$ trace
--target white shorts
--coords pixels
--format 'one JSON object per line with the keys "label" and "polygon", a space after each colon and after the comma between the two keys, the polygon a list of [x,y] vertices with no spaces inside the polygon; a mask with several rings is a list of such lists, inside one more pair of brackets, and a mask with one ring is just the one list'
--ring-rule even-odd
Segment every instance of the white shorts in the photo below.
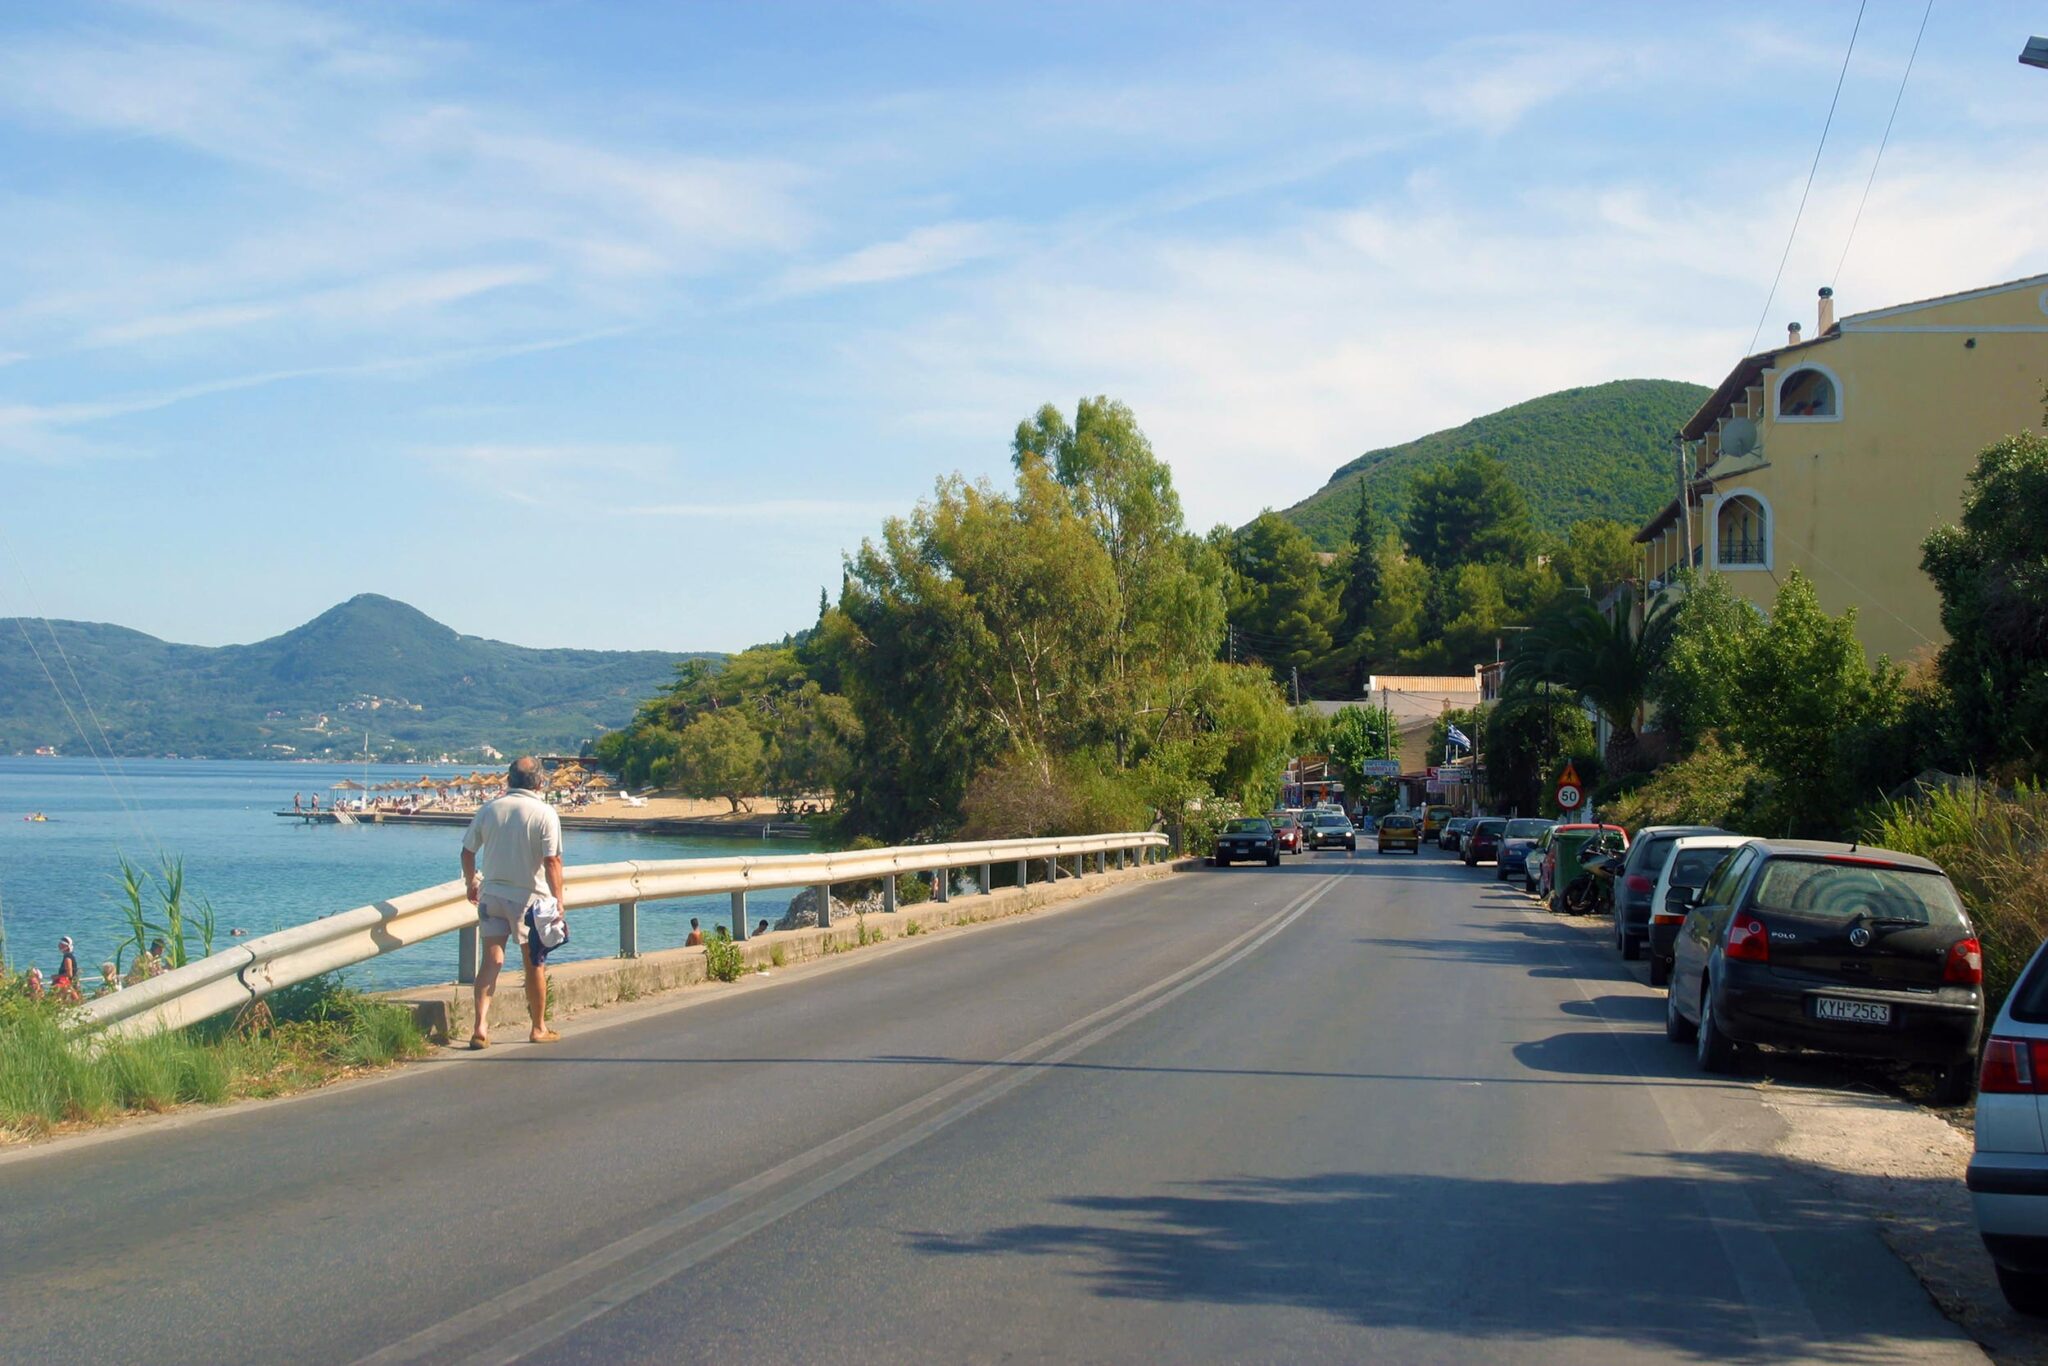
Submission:
{"label": "white shorts", "polygon": [[525,915],[526,904],[524,900],[518,902],[491,894],[480,894],[477,905],[480,933],[486,941],[499,941],[510,940],[524,946],[529,931]]}

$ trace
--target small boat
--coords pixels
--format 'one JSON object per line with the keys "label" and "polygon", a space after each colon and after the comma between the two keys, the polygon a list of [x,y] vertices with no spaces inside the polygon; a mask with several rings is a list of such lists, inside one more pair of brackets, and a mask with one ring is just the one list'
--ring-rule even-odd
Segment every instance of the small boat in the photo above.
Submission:
{"label": "small boat", "polygon": [[40,812],[35,812],[24,816],[23,820],[27,822],[36,823],[47,823],[48,817],[44,814]]}

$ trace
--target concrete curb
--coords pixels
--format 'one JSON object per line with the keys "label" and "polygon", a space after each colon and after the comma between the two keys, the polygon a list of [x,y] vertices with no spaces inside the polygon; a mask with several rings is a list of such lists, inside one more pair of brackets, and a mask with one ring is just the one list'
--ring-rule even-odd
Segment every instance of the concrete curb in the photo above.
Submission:
{"label": "concrete curb", "polygon": [[[1161,878],[1202,866],[1202,859],[1188,858],[1075,877],[1064,874],[1055,882],[997,889],[991,894],[957,895],[945,903],[929,901],[862,918],[837,909],[832,927],[770,932],[738,943],[748,969],[783,967],[861,948],[864,929],[868,945],[940,928],[1018,916],[1120,886]],[[704,948],[680,948],[647,953],[635,958],[576,961],[549,968],[549,1021],[566,1018],[580,1011],[635,1001],[708,982]],[[381,994],[381,998],[408,1007],[430,1039],[441,1044],[468,1038],[473,999],[469,985],[448,983]],[[529,1023],[519,970],[508,965],[493,996],[489,1024],[502,1038],[522,1038]]]}

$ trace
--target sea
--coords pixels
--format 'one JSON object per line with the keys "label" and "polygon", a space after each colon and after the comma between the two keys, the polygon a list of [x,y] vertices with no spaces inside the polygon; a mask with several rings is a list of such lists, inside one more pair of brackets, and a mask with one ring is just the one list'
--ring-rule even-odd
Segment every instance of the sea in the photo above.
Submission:
{"label": "sea", "polygon": [[[291,808],[294,793],[328,804],[343,779],[368,784],[465,774],[471,769],[417,765],[307,764],[273,761],[123,760],[0,756],[0,916],[6,962],[18,973],[33,964],[52,975],[61,934],[73,937],[82,973],[89,983],[130,937],[119,877],[121,859],[154,873],[165,859],[182,860],[188,906],[203,898],[216,912],[215,952],[236,944],[232,928],[258,935],[459,878],[460,827],[309,824],[273,814]],[[569,864],[762,854],[763,841],[571,830],[564,834]],[[453,981],[457,965],[456,937],[448,934],[345,970],[344,979],[365,989],[390,989]],[[641,949],[681,946],[693,916],[709,931],[729,920],[730,898],[721,895],[641,905],[639,930]],[[616,956],[617,916],[599,910],[571,916],[572,940],[551,961]],[[794,891],[751,894],[748,911],[755,918],[779,919]],[[807,853],[810,843],[778,839],[767,853]],[[191,956],[202,952],[196,935],[187,933]]]}

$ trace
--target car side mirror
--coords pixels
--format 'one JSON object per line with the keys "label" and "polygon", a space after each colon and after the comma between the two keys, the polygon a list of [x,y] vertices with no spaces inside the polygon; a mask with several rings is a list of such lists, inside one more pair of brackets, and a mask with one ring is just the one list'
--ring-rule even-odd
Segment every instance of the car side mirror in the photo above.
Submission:
{"label": "car side mirror", "polygon": [[1665,904],[1666,911],[1682,913],[1690,909],[1697,901],[1699,889],[1685,886],[1672,886],[1668,891]]}

